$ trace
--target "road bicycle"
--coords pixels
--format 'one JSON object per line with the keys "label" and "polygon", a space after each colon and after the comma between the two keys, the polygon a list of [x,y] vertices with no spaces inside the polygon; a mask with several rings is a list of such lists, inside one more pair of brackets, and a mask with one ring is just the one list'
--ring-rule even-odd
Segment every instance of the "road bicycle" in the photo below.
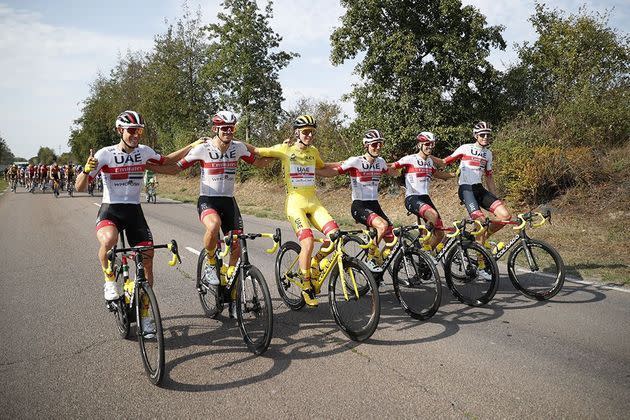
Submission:
{"label": "road bicycle", "polygon": [[16,178],[12,178],[11,180],[10,178],[10,190],[15,193],[17,188],[17,184],[18,182]]}
{"label": "road bicycle", "polygon": [[94,196],[95,183],[94,180],[93,180],[88,183],[88,193],[90,196]]}
{"label": "road bicycle", "polygon": [[374,230],[366,230],[362,231],[363,236],[349,235],[345,238],[344,246],[348,253],[364,262],[372,272],[378,285],[382,284],[385,271],[389,270],[392,277],[394,293],[404,311],[414,319],[425,320],[433,316],[439,308],[442,294],[441,283],[438,271],[430,256],[410,242],[402,240],[409,232],[425,230],[426,234],[422,240],[426,240],[431,234],[425,226],[414,224],[393,229],[394,238],[390,243],[385,242],[383,249],[380,253],[383,257],[380,261],[370,255],[369,249],[377,246],[374,240],[376,235]]}
{"label": "road bicycle", "polygon": [[[498,289],[499,273],[495,259],[489,250],[475,241],[475,237],[481,235],[489,225],[489,220],[482,222],[478,220],[464,219],[453,223],[454,228],[427,226],[428,231],[439,230],[446,231],[446,243],[437,247],[437,253],[433,257],[435,266],[439,261],[443,264],[445,281],[447,285],[455,297],[461,302],[471,306],[483,306],[493,298]],[[413,239],[420,248],[425,237],[418,237]],[[476,226],[476,230],[467,231],[468,224]]]}
{"label": "road bicycle", "polygon": [[[118,333],[123,338],[129,338],[131,323],[135,322],[137,327],[137,335],[142,359],[145,370],[151,383],[158,386],[163,378],[165,361],[163,327],[157,300],[155,295],[145,276],[145,270],[143,260],[143,253],[150,250],[166,248],[174,255],[168,264],[173,267],[177,262],[181,263],[176,240],[171,240],[168,244],[144,246],[125,247],[123,235],[121,231],[121,247],[114,246],[108,253],[108,270],[114,273],[119,291],[123,289],[124,293],[118,300],[107,301],[107,307],[115,316]],[[135,279],[130,276],[128,262],[131,258],[135,263]],[[143,321],[146,317],[153,320],[153,327],[145,330]]]}
{"label": "road bicycle", "polygon": [[152,201],[155,205],[157,196],[156,194],[157,186],[151,183],[150,182],[147,186],[146,191],[146,197],[147,203],[151,203]]}
{"label": "road bicycle", "polygon": [[53,191],[55,198],[58,198],[59,194],[59,181],[53,179],[52,184]]}
{"label": "road bicycle", "polygon": [[[321,272],[317,279],[311,279],[311,283],[315,293],[319,293],[324,282],[329,278],[328,289],[328,296],[332,315],[336,323],[344,334],[352,340],[361,342],[368,339],[377,328],[380,316],[380,299],[376,282],[369,268],[361,261],[349,255],[344,251],[343,238],[348,235],[362,232],[358,231],[336,231],[330,235],[330,244],[319,251],[329,255],[320,262]],[[302,295],[304,288],[298,263],[298,259],[301,248],[299,244],[289,240],[281,246],[276,259],[275,270],[277,287],[281,297],[291,310],[300,310],[306,304]],[[315,241],[324,243],[329,241],[321,238]]]}
{"label": "road bicycle", "polygon": [[72,197],[74,192],[74,184],[69,178],[67,182],[66,188],[68,195]]}
{"label": "road bicycle", "polygon": [[[265,233],[236,233],[230,232],[219,242],[219,246],[215,252],[215,267],[216,273],[220,274],[220,285],[209,285],[205,268],[208,263],[207,250],[203,249],[198,257],[196,285],[202,307],[206,315],[211,318],[218,317],[227,302],[230,316],[235,312],[240,331],[247,348],[256,355],[260,355],[266,351],[271,341],[273,326],[273,311],[270,292],[266,281],[261,271],[255,266],[250,263],[247,245],[247,240],[253,240],[260,237],[272,239],[274,243],[273,247],[265,251],[270,254],[275,253],[281,240],[280,229],[276,229],[275,234]],[[229,253],[234,240],[239,240],[241,254],[234,267],[227,267],[223,262]],[[221,251],[221,244],[225,244],[225,249]]]}
{"label": "road bicycle", "polygon": [[551,220],[551,213],[548,209],[544,214],[539,212],[531,212],[519,214],[516,221],[493,221],[492,223],[507,225],[517,225],[512,228],[519,232],[505,245],[499,242],[496,246],[494,256],[497,261],[510,251],[507,262],[508,275],[514,287],[526,297],[536,300],[548,300],[555,296],[563,287],[565,276],[565,269],[563,261],[559,253],[549,244],[543,241],[530,238],[525,231],[527,226],[535,228],[539,227]]}

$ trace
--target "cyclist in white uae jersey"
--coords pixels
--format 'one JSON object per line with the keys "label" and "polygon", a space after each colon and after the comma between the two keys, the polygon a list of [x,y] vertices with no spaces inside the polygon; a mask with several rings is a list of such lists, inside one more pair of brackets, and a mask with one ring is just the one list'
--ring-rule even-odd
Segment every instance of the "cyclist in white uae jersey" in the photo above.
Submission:
{"label": "cyclist in white uae jersey", "polygon": [[[96,235],[100,245],[98,256],[105,276],[104,295],[106,300],[118,299],[120,292],[117,288],[113,274],[108,268],[107,251],[117,243],[119,232],[124,229],[130,246],[152,244],[152,236],[143,214],[140,204],[140,194],[143,172],[148,166],[158,171],[159,166],[175,162],[186,154],[196,144],[194,143],[164,157],[149,147],[138,144],[144,129],[144,120],[140,114],[134,111],[125,111],[117,117],[115,125],[117,131],[121,136],[120,142],[116,145],[103,148],[92,155],[92,150],[83,171],[77,176],[75,187],[76,191],[85,191],[88,184],[98,173],[102,173],[104,186],[103,199],[97,218]],[[146,277],[151,286],[153,283],[152,262],[153,252],[147,252],[144,260]]]}
{"label": "cyclist in white uae jersey", "polygon": [[[390,166],[396,169],[402,169],[405,173],[405,185],[406,189],[405,206],[408,211],[427,221],[437,228],[443,228],[443,223],[438,212],[429,195],[429,189],[431,178],[448,179],[452,178],[456,175],[438,170],[434,161],[442,164],[441,160],[431,156],[437,139],[432,132],[422,132],[416,137],[418,153],[405,156]],[[426,245],[432,249],[442,241],[444,235],[442,230],[436,229]]]}
{"label": "cyclist in white uae jersey", "polygon": [[[496,187],[493,176],[492,159],[492,152],[488,149],[492,140],[492,129],[490,123],[481,121],[474,125],[473,134],[476,142],[460,146],[449,156],[444,159],[444,163],[448,165],[458,160],[460,161],[459,167],[460,171],[458,195],[472,219],[482,219],[486,217],[480,208],[488,209],[498,220],[505,221],[511,220],[511,216],[505,205],[497,196]],[[503,227],[503,224],[490,224],[488,230],[477,239],[484,244],[488,237]],[[488,189],[483,188],[482,179],[484,174]]]}
{"label": "cyclist in white uae jersey", "polygon": [[[217,247],[219,228],[225,233],[231,231],[238,233],[242,232],[243,224],[239,208],[233,195],[237,168],[239,159],[257,166],[265,166],[269,163],[267,159],[256,159],[246,144],[233,139],[236,128],[237,119],[235,114],[230,111],[218,111],[211,120],[212,129],[216,136],[212,138],[205,137],[200,139],[200,143],[195,147],[175,165],[166,169],[168,173],[174,174],[197,163],[201,165],[200,194],[197,207],[200,222],[205,225],[204,244],[208,257],[204,268],[205,277],[209,285],[216,286],[221,283],[215,267],[215,252]],[[240,254],[239,241],[234,241],[232,245],[227,275],[233,270]],[[234,307],[231,302],[230,316],[234,316]]]}
{"label": "cyclist in white uae jersey", "polygon": [[[361,156],[352,157],[341,163],[337,169],[340,174],[347,174],[351,177],[352,197],[351,214],[356,222],[376,229],[377,233],[376,242],[377,246],[383,238],[390,243],[393,238],[392,223],[382,209],[378,200],[378,188],[382,175],[393,171],[388,168],[386,161],[379,154],[385,140],[378,130],[372,129],[366,132],[362,141],[366,153]],[[371,258],[380,259],[378,246],[370,249]]]}

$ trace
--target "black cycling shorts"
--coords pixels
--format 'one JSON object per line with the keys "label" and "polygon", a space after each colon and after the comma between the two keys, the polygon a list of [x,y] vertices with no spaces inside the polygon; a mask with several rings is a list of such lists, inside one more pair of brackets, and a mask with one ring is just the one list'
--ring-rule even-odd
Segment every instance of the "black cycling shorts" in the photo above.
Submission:
{"label": "black cycling shorts", "polygon": [[480,212],[480,207],[489,211],[494,212],[495,207],[502,202],[496,197],[496,196],[484,188],[482,184],[467,185],[460,185],[458,191],[458,195],[461,201],[465,206],[469,214],[471,215],[475,212]]}
{"label": "black cycling shorts", "polygon": [[411,213],[417,216],[419,221],[422,216],[420,212],[424,212],[423,207],[425,206],[429,206],[435,210],[438,214],[438,218],[440,218],[439,213],[437,209],[428,195],[413,195],[405,197],[405,208]]}
{"label": "black cycling shorts", "polygon": [[119,232],[125,231],[127,241],[130,246],[134,246],[139,244],[148,245],[153,243],[152,234],[146,221],[140,204],[113,204],[103,203],[99,210],[96,224],[97,230],[104,226],[113,225],[117,228]]}
{"label": "black cycling shorts", "polygon": [[218,214],[221,221],[221,228],[223,233],[226,234],[230,231],[235,230],[243,231],[243,221],[236,200],[232,197],[218,197],[200,196],[197,204],[197,208],[200,220],[208,214]]}
{"label": "black cycling shorts", "polygon": [[370,223],[376,214],[386,220],[389,225],[393,225],[385,214],[377,200],[361,201],[363,200],[353,200],[351,207],[351,214],[355,221],[369,227],[371,226]]}

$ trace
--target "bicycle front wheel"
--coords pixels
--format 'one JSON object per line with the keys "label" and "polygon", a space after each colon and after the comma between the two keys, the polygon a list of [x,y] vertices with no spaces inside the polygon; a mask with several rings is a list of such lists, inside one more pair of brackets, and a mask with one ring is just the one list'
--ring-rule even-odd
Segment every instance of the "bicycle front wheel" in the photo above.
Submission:
{"label": "bicycle front wheel", "polygon": [[[223,311],[224,305],[222,294],[222,286],[216,285],[210,285],[205,277],[205,264],[207,264],[207,252],[204,248],[199,255],[197,266],[196,286],[199,296],[200,302],[206,316],[210,318],[215,318]],[[219,273],[220,271],[219,267],[215,265],[216,272]]]}
{"label": "bicycle front wheel", "polygon": [[164,375],[165,363],[164,342],[162,324],[157,300],[151,287],[145,282],[141,282],[137,288],[136,293],[136,309],[138,340],[140,347],[141,355],[145,369],[151,383],[155,385],[159,385]]}
{"label": "bicycle front wheel", "polygon": [[302,295],[302,289],[295,283],[300,282],[298,258],[301,248],[299,244],[292,241],[288,241],[281,246],[276,258],[275,269],[275,273],[277,288],[280,295],[283,300],[288,307],[293,310],[299,310],[306,304]]}
{"label": "bicycle front wheel", "polygon": [[237,296],[236,307],[238,324],[243,338],[249,350],[255,354],[259,355],[265,352],[269,345],[271,340],[273,327],[273,313],[270,293],[265,278],[258,268],[251,266],[244,275],[244,279],[242,283],[237,285]]}
{"label": "bicycle front wheel", "polygon": [[400,252],[393,263],[393,282],[395,294],[405,312],[415,319],[424,320],[433,316],[437,311],[441,303],[442,290],[438,272],[432,260],[426,253],[415,248],[409,248],[404,253]]}
{"label": "bicycle front wheel", "polygon": [[[348,235],[343,238],[344,244],[344,251],[346,255],[353,257],[362,262],[365,263],[367,268],[370,269],[368,264],[368,250],[360,247],[362,245],[366,245],[367,241],[362,237],[355,235]],[[371,271],[378,286],[383,280],[383,273],[375,273],[374,271]],[[359,294],[363,295],[369,291],[367,283],[359,288]]]}
{"label": "bicycle front wheel", "polygon": [[528,298],[539,300],[548,300],[555,296],[562,288],[565,277],[565,270],[563,260],[557,251],[550,245],[543,241],[532,239],[527,239],[525,244],[521,243],[510,253],[507,264],[509,278],[516,289]]}
{"label": "bicycle front wheel", "polygon": [[499,274],[495,259],[484,247],[474,241],[465,241],[455,246],[448,253],[444,262],[445,279],[454,296],[461,302],[471,306],[482,306],[489,302],[494,296],[498,288]]}
{"label": "bicycle front wheel", "polygon": [[[125,339],[129,338],[130,332],[130,328],[129,305],[126,304],[124,295],[114,302],[115,308],[114,313],[118,332],[121,338]],[[120,259],[117,254],[114,264],[114,270],[118,290],[123,290],[124,279],[122,273],[122,268]]]}
{"label": "bicycle front wheel", "polygon": [[[330,275],[329,290],[329,299],[332,315],[335,321],[345,335],[352,340],[361,342],[370,338],[376,329],[380,318],[380,299],[376,283],[371,272],[365,264],[354,258],[343,256],[343,281],[338,267],[334,268]],[[357,292],[362,289],[368,289],[363,295]]]}

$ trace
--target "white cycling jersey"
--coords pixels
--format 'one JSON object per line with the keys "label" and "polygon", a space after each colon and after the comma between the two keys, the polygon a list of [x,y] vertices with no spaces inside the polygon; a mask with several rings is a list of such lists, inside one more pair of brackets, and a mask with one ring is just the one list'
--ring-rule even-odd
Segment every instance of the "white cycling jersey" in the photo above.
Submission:
{"label": "white cycling jersey", "polygon": [[465,185],[482,184],[482,174],[488,176],[492,175],[492,153],[489,149],[479,146],[477,142],[459,146],[452,154],[444,159],[444,163],[448,165],[460,159],[460,166],[459,185]]}
{"label": "white cycling jersey", "polygon": [[398,169],[404,168],[405,172],[405,179],[406,197],[414,195],[429,195],[429,188],[430,182],[436,169],[432,159],[429,157],[425,160],[417,154],[404,156],[392,165]]}
{"label": "white cycling jersey", "polygon": [[382,174],[386,173],[388,169],[386,162],[381,156],[377,157],[371,164],[363,155],[349,158],[340,165],[337,170],[341,174],[349,174],[351,178],[352,196],[352,200],[369,201],[378,200],[378,188]]}
{"label": "white cycling jersey", "polygon": [[103,188],[103,196],[102,203],[115,204],[140,204],[140,197],[142,181],[146,163],[161,164],[165,158],[146,145],[139,145],[129,154],[120,149],[118,145],[113,145],[98,150],[94,156],[98,161],[98,166],[89,173],[89,181],[93,180],[99,172],[102,172]]}
{"label": "white cycling jersey", "polygon": [[188,152],[186,156],[177,163],[183,169],[187,168],[199,161],[201,166],[200,196],[219,197],[233,197],[236,172],[239,158],[251,164],[256,159],[248,150],[244,143],[237,141],[232,141],[227,150],[223,153],[215,146],[210,138],[206,138],[205,142],[196,146]]}

